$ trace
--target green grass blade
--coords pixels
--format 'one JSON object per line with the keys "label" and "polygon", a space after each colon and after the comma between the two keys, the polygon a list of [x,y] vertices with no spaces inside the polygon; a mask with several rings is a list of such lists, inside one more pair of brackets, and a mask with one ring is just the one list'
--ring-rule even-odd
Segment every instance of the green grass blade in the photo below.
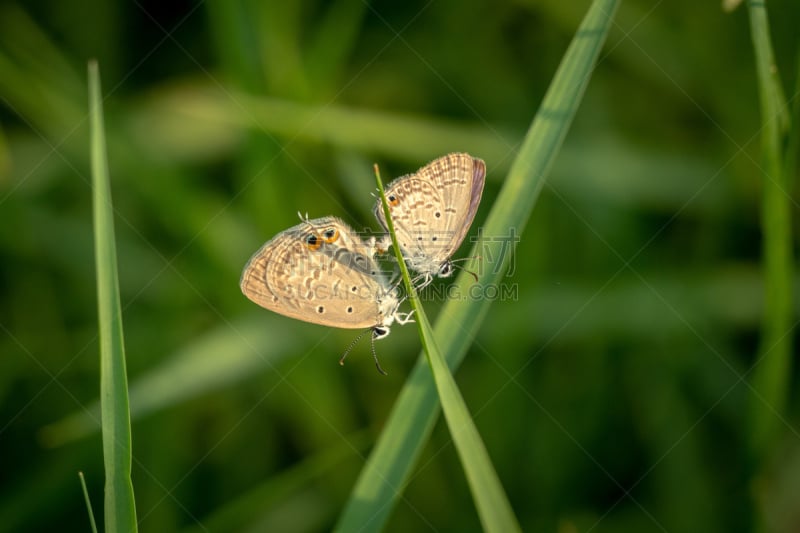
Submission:
{"label": "green grass blade", "polygon": [[771,44],[766,8],[764,2],[748,2],[758,81],[761,115],[763,190],[761,222],[763,230],[763,264],[765,279],[764,311],[759,351],[752,382],[755,392],[750,399],[750,451],[756,465],[764,459],[763,455],[774,443],[783,425],[780,415],[786,410],[791,373],[793,304],[792,299],[792,268],[791,195],[787,177],[783,148],[789,122],[788,112],[775,65]]}
{"label": "green grass blade", "polygon": [[465,403],[435,340],[433,331],[413,285],[396,237],[383,184],[376,164],[375,174],[383,210],[392,242],[392,247],[399,265],[420,334],[423,350],[429,363],[448,427],[466,475],[484,531],[507,532],[521,530],[484,445]]}
{"label": "green grass blade", "polygon": [[89,95],[91,139],[91,160],[93,187],[93,200],[98,301],[101,377],[101,412],[105,474],[105,521],[106,531],[137,531],[137,526],[133,488],[131,480],[131,433],[120,299],[119,294],[113,216],[105,142],[99,72],[97,62],[89,62]]}
{"label": "green grass blade", "polygon": [[97,528],[92,507],[91,502],[86,485],[84,476],[83,472],[79,472],[79,477],[82,489],[90,522],[91,530],[93,533],[97,533]]}
{"label": "green grass blade", "polygon": [[[523,228],[534,205],[547,173],[552,164],[575,114],[618,5],[618,0],[595,0],[583,21],[560,66],[514,162],[503,187],[484,227],[484,235],[508,235],[510,228]],[[396,404],[373,452],[363,470],[337,526],[338,530],[378,531],[382,529],[396,501],[408,481],[411,471],[436,421],[438,406],[434,383],[424,360],[419,360]],[[458,366],[488,309],[489,302],[481,300],[466,301],[448,301],[442,309],[434,331],[436,341],[451,368]],[[502,256],[504,265],[508,265],[508,254],[501,254],[502,242],[482,242],[470,255]],[[502,277],[504,268],[480,271],[479,283],[493,283]],[[463,272],[454,282],[465,295],[473,280]]]}

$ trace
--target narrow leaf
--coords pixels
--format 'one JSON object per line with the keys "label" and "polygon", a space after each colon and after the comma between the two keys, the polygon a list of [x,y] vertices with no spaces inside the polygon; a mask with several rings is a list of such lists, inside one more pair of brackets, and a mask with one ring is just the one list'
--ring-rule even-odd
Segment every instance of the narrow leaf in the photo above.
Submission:
{"label": "narrow leaf", "polygon": [[91,530],[93,533],[97,533],[97,528],[91,503],[84,477],[83,472],[78,473],[86,505],[90,523]]}
{"label": "narrow leaf", "polygon": [[131,479],[131,433],[121,311],[118,281],[113,216],[106,151],[99,72],[97,63],[93,61],[89,63],[89,94],[91,141],[91,156],[96,269],[97,280],[101,378],[101,412],[105,474],[105,521],[106,531],[113,532],[122,531],[133,532],[137,530],[134,495]]}
{"label": "narrow leaf", "polygon": [[754,369],[752,384],[755,392],[750,399],[750,429],[749,434],[751,458],[756,464],[764,459],[763,455],[775,442],[783,425],[781,415],[786,409],[791,372],[793,313],[792,288],[793,275],[791,217],[792,198],[786,174],[786,158],[783,154],[783,146],[790,120],[779,78],[770,41],[770,34],[765,2],[748,2],[756,64],[761,113],[761,143],[762,147],[761,180],[763,189],[761,220],[763,231],[763,264],[765,279],[764,310],[759,350]]}

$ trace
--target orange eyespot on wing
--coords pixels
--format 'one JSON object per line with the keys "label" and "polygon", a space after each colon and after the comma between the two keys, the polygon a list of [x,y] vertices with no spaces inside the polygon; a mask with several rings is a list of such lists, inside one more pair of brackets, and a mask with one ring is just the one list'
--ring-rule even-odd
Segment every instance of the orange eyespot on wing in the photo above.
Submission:
{"label": "orange eyespot on wing", "polygon": [[332,243],[338,240],[340,235],[338,230],[335,228],[327,228],[322,234],[322,240],[327,243]]}
{"label": "orange eyespot on wing", "polygon": [[309,250],[316,251],[322,244],[323,240],[313,233],[309,233],[305,238],[305,243]]}

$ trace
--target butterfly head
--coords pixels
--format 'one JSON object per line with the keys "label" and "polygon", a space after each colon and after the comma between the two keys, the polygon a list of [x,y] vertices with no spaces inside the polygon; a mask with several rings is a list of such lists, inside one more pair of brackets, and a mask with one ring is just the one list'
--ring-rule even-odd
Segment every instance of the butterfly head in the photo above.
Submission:
{"label": "butterfly head", "polygon": [[454,271],[453,264],[450,260],[445,260],[439,267],[438,272],[438,276],[443,278],[452,276]]}

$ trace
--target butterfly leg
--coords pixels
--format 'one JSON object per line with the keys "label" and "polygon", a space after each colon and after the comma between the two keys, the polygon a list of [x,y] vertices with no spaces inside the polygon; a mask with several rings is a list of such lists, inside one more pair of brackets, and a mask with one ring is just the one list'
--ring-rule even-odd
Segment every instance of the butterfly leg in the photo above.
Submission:
{"label": "butterfly leg", "polygon": [[412,317],[413,313],[414,315],[415,309],[407,313],[395,313],[395,319],[399,325],[403,325],[415,322],[415,321]]}
{"label": "butterfly leg", "polygon": [[434,278],[430,273],[424,273],[417,277],[414,281],[416,281],[422,278],[422,282],[418,285],[415,285],[415,290],[419,291],[423,289],[432,283]]}

